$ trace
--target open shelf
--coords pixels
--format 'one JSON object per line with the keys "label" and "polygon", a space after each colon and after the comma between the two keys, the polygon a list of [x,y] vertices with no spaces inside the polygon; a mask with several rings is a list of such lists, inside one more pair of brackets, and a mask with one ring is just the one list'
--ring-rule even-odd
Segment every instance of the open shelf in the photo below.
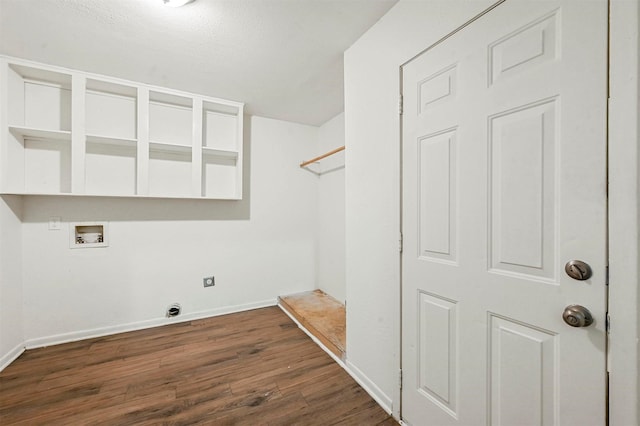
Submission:
{"label": "open shelf", "polygon": [[154,142],[149,142],[150,151],[153,151],[169,153],[176,153],[186,155],[188,154],[191,155],[192,147],[185,145],[164,143],[160,142]]}
{"label": "open shelf", "polygon": [[137,149],[135,141],[114,140],[107,138],[88,138],[86,146],[85,159],[85,193],[95,195],[136,195],[137,177]]}
{"label": "open shelf", "polygon": [[219,105],[214,104],[210,102],[203,102],[203,147],[228,151],[237,151],[239,142],[238,137],[239,132],[238,125],[238,111],[229,110],[229,108],[223,108]]}
{"label": "open shelf", "polygon": [[149,195],[155,196],[164,195],[179,197],[188,197],[193,196],[192,185],[192,160],[190,151],[182,150],[151,150],[149,154]]}
{"label": "open shelf", "polygon": [[129,81],[0,56],[0,193],[175,198],[241,199],[242,194],[243,104]]}
{"label": "open shelf", "polygon": [[9,130],[11,134],[18,138],[26,139],[39,140],[71,141],[71,132],[69,131],[40,129],[23,127],[24,126],[9,126]]}
{"label": "open shelf", "polygon": [[86,79],[86,95],[85,99],[86,107],[86,133],[119,139],[136,139],[137,129],[137,92],[136,88],[119,84],[93,79]]}
{"label": "open shelf", "polygon": [[51,140],[35,140],[25,139],[23,143],[24,147],[24,193],[71,193],[71,145],[67,141]]}
{"label": "open shelf", "polygon": [[236,195],[238,180],[236,165],[237,159],[234,157],[228,157],[213,155],[203,156],[202,179],[202,196],[209,198],[224,198],[233,199]]}
{"label": "open shelf", "polygon": [[100,144],[104,145],[108,145],[120,147],[131,147],[135,148],[137,142],[135,139],[121,138],[99,135],[86,134],[86,139],[87,143]]}
{"label": "open shelf", "polygon": [[12,178],[6,184],[7,189],[28,193],[69,193],[71,189],[71,133],[67,131],[50,130],[27,128],[19,126],[10,126],[6,139],[7,162],[5,162],[6,171]]}
{"label": "open shelf", "polygon": [[172,94],[154,91],[150,91],[149,96],[149,140],[157,143],[192,146],[193,130],[193,102],[191,98]]}
{"label": "open shelf", "polygon": [[216,149],[211,148],[203,147],[202,152],[203,150],[203,157],[214,157],[225,158],[238,159],[238,151],[232,151]]}
{"label": "open shelf", "polygon": [[71,131],[71,82],[72,78],[70,74],[16,64],[9,64],[7,71],[8,88],[7,89],[8,101],[11,107],[8,111],[8,125],[17,127],[56,131]]}

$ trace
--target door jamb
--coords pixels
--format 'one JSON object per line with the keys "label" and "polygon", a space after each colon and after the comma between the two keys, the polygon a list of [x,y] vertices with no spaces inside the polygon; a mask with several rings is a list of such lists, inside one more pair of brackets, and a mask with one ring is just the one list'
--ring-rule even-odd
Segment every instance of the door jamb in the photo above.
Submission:
{"label": "door jamb", "polygon": [[609,0],[609,114],[608,149],[609,271],[610,275],[609,296],[609,312],[611,316],[608,351],[609,389],[609,424],[640,424],[640,348],[638,341],[640,333],[640,198],[640,64],[637,58],[640,47],[640,3],[632,0]]}

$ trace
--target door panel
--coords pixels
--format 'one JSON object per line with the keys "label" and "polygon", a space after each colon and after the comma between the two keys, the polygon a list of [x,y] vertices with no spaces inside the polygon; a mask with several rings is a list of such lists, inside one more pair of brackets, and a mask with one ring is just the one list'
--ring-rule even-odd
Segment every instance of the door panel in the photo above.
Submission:
{"label": "door panel", "polygon": [[419,309],[419,335],[418,339],[420,343],[418,361],[419,389],[425,396],[441,406],[443,410],[455,415],[456,410],[457,394],[456,389],[457,381],[455,376],[457,356],[456,337],[457,324],[456,303],[438,296],[420,292]]}
{"label": "door panel", "polygon": [[556,164],[554,160],[556,147],[556,118],[558,97],[499,113],[489,118],[488,131],[489,147],[489,214],[490,218],[489,247],[491,255],[491,271],[498,273],[514,272],[532,277],[544,277],[555,283],[554,271],[556,214],[555,191]]}
{"label": "door panel", "polygon": [[[403,67],[404,112],[403,117],[403,367],[402,418],[415,425],[562,425],[566,424],[599,425],[605,424],[606,270],[606,166],[607,3],[603,0],[580,1],[508,0]],[[595,318],[594,324],[586,328],[572,328],[561,319],[564,307],[574,304],[586,305]],[[573,280],[564,271],[564,264],[571,259],[580,259],[590,264],[594,276],[585,281]]]}
{"label": "door panel", "polygon": [[531,425],[554,424],[554,410],[557,389],[556,380],[558,367],[556,358],[558,347],[558,336],[551,332],[494,315],[490,315],[489,368],[491,372],[489,379],[492,423],[504,425]]}
{"label": "door panel", "polygon": [[456,151],[455,138],[455,129],[420,138],[418,145],[420,163],[419,168],[419,185],[420,209],[419,214],[420,250],[421,256],[434,260],[439,259],[451,261],[455,261],[456,241],[455,232],[456,220],[456,200],[455,155]]}

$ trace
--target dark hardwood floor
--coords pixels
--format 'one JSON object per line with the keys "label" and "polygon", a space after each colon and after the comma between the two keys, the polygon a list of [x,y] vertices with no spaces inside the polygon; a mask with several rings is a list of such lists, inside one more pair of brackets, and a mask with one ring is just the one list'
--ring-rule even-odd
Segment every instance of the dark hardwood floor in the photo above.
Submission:
{"label": "dark hardwood floor", "polygon": [[20,424],[75,425],[101,424],[109,425],[184,424],[235,425],[397,425],[349,375],[315,344],[277,306],[240,313],[87,340],[27,351],[0,374],[0,425]]}

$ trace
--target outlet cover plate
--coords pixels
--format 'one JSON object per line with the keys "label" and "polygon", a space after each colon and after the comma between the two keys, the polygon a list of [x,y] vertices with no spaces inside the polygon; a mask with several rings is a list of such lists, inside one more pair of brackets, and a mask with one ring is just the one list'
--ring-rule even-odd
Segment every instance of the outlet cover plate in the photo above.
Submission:
{"label": "outlet cover plate", "polygon": [[215,286],[215,280],[214,276],[210,276],[212,277],[207,277],[203,278],[203,283],[204,287],[211,287]]}

